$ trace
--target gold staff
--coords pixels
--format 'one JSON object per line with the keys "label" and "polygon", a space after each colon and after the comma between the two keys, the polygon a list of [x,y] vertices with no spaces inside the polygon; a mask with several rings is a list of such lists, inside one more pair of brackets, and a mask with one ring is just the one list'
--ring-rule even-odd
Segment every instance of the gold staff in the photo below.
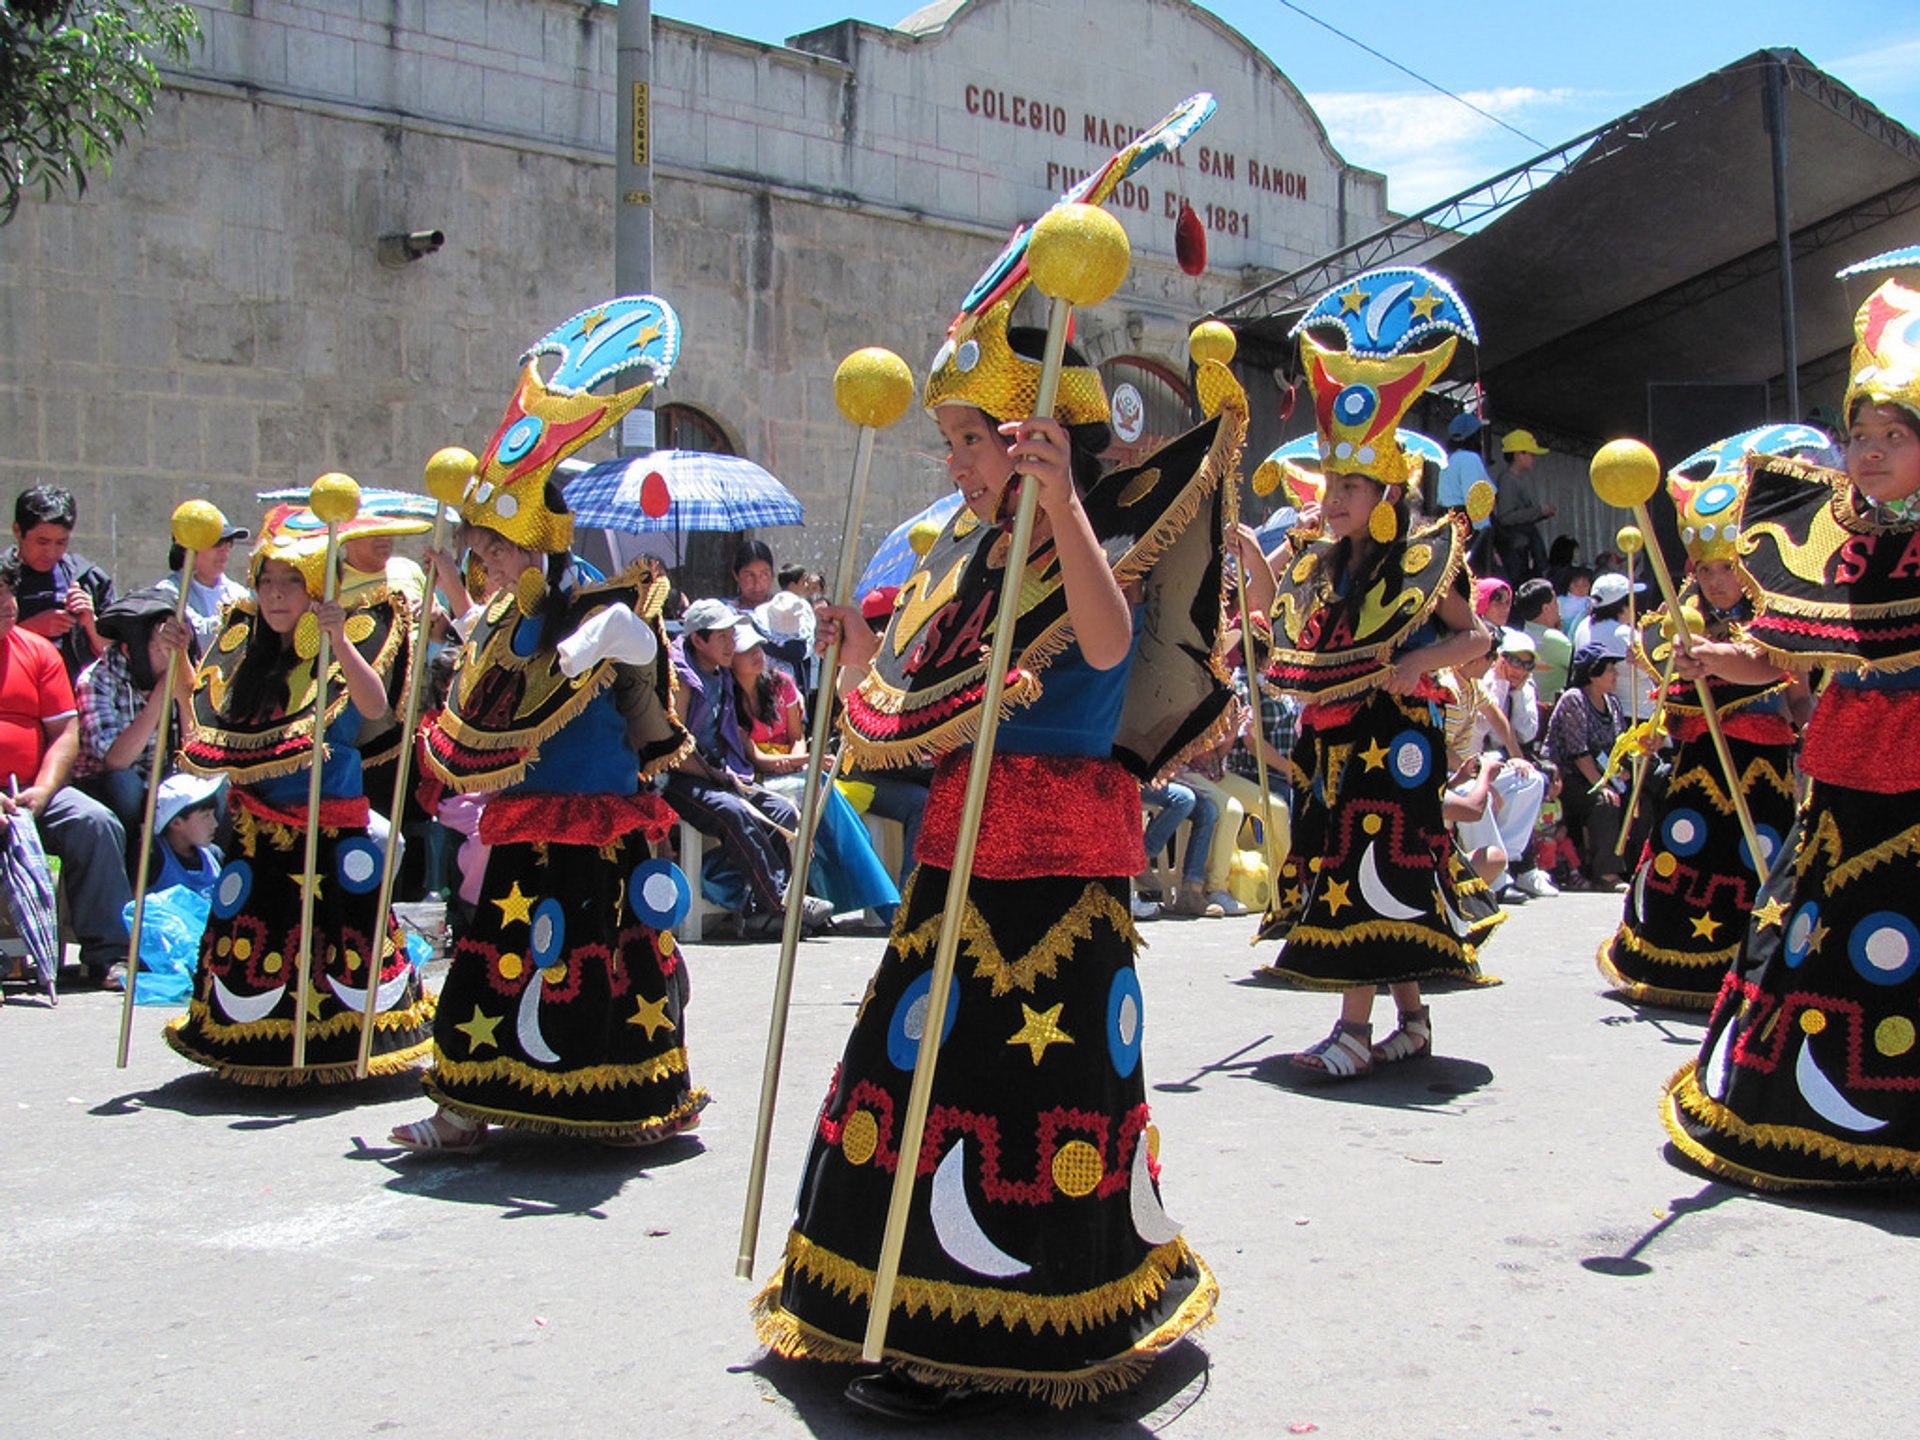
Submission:
{"label": "gold staff", "polygon": [[[1260,824],[1261,850],[1271,894],[1278,875],[1272,844],[1273,830],[1269,773],[1266,758],[1266,735],[1262,715],[1262,702],[1247,592],[1245,565],[1236,548],[1234,572],[1244,673],[1246,677],[1255,741],[1250,747],[1254,751],[1260,795]],[[1231,328],[1221,322],[1208,320],[1194,327],[1189,336],[1189,354],[1198,365],[1212,360],[1224,366],[1231,362],[1237,349],[1237,340]],[[1231,528],[1238,534],[1236,502]]]}
{"label": "gold staff", "polygon": [[[1637,585],[1634,574],[1634,557],[1645,549],[1645,534],[1638,526],[1630,524],[1619,528],[1615,541],[1627,560],[1628,595],[1628,630],[1636,637],[1639,632],[1635,597]],[[1622,857],[1642,790],[1649,757],[1644,752],[1635,756],[1633,763],[1633,778],[1629,799],[1622,816],[1615,847],[1616,858]],[[1669,672],[1655,696],[1655,716],[1661,712],[1666,685],[1672,679]],[[1636,704],[1634,719],[1637,726],[1639,721]]]}
{"label": "gold staff", "polygon": [[[131,931],[116,1066],[125,1069],[128,1064],[142,936],[143,919],[158,791],[164,778],[168,751],[166,736],[176,703],[174,692],[181,656],[179,651],[169,651],[162,685],[165,698],[157,726],[143,812],[131,918]],[[176,596],[172,619],[177,623],[183,621],[196,552],[216,547],[227,522],[222,512],[205,500],[189,500],[176,507],[171,520],[172,537],[185,553],[175,580]]]}
{"label": "gold staff", "polygon": [[[882,1356],[921,1147],[983,805],[1037,504],[1037,487],[1022,483],[980,705],[980,724],[969,767],[917,1059],[897,1153],[898,1157],[862,1353],[871,1364]],[[1131,250],[1120,222],[1095,205],[1058,204],[1033,227],[1027,253],[1031,280],[1050,301],[1046,343],[1033,418],[1052,418],[1072,308],[1100,303],[1117,290],[1129,267]]]}
{"label": "gold staff", "polygon": [[[1632,510],[1643,533],[1653,528],[1645,503],[1660,486],[1662,471],[1657,457],[1649,447],[1638,440],[1622,439],[1604,445],[1590,463],[1590,481],[1598,497],[1607,504]],[[1767,884],[1767,864],[1707,681],[1699,677],[1694,685],[1710,736],[1728,783],[1729,792],[1761,886]],[[1679,655],[1691,657],[1692,639],[1686,611],[1682,610],[1662,553],[1656,545],[1645,552],[1675,627],[1674,644]]]}
{"label": "gold staff", "polygon": [[[370,944],[365,1006],[360,1031],[356,1078],[368,1077],[375,1026],[376,1000],[399,857],[401,824],[420,713],[432,610],[433,587],[429,582],[422,598],[410,658],[388,836]],[[436,504],[430,545],[436,552],[444,548],[447,507],[461,504],[467,484],[480,467],[477,459],[465,449],[450,447],[434,453],[425,467],[425,485]]]}
{"label": "gold staff", "polygon": [[[825,753],[831,732],[833,680],[837,673],[841,642],[837,636],[825,653],[810,742],[792,862],[756,1130],[736,1267],[738,1278],[751,1279],[755,1260],[773,1118],[780,1078],[795,959],[800,938],[812,845],[820,814]],[[846,356],[834,374],[834,401],[844,417],[859,428],[833,596],[836,606],[851,604],[859,533],[876,433],[899,421],[913,401],[916,386],[911,370],[899,356],[881,347],[870,347]]]}
{"label": "gold staff", "polygon": [[[294,1018],[292,1066],[296,1072],[305,1068],[306,1044],[312,984],[313,930],[316,893],[319,882],[317,865],[326,722],[328,671],[332,660],[328,633],[320,628],[315,659],[308,808],[304,850],[300,940],[297,965],[296,1010]],[[309,509],[327,526],[324,559],[323,603],[332,603],[337,596],[339,526],[357,516],[361,489],[351,477],[335,472],[316,478],[309,491]]]}

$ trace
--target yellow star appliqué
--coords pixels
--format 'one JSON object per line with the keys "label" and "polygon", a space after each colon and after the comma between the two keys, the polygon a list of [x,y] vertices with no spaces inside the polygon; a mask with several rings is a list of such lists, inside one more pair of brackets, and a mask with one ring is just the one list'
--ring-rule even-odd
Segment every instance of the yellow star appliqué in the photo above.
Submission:
{"label": "yellow star appliqu\u00e9", "polygon": [[476,1006],[470,1019],[454,1028],[467,1035],[471,1051],[477,1051],[483,1044],[497,1049],[496,1031],[504,1016],[488,1016]]}
{"label": "yellow star appliqu\u00e9", "polygon": [[1375,738],[1366,750],[1359,752],[1359,756],[1363,761],[1367,771],[1383,767],[1390,751]]}
{"label": "yellow star appliqu\u00e9", "polygon": [[294,877],[296,885],[304,892],[310,884],[313,897],[317,904],[321,896],[324,881],[324,877],[316,875],[312,876],[302,874]]}
{"label": "yellow star appliqu\u00e9", "polygon": [[607,322],[610,317],[604,308],[583,317],[580,331],[577,338],[586,339],[590,338],[598,327]]}
{"label": "yellow star appliqu\u00e9", "polygon": [[628,344],[628,350],[644,350],[648,344],[662,333],[662,326],[657,322],[651,322],[638,330],[636,338]]}
{"label": "yellow star appliqu\u00e9", "polygon": [[521,891],[516,879],[506,897],[491,902],[500,908],[502,925],[517,922],[530,924],[532,897],[525,896]]}
{"label": "yellow star appliqu\u00e9", "polygon": [[1350,881],[1329,881],[1325,888],[1325,901],[1329,917],[1336,915],[1342,907],[1351,907],[1352,903],[1349,897]]}
{"label": "yellow star appliqu\u00e9", "polygon": [[1058,1027],[1057,1020],[1064,1006],[1064,1001],[1041,1013],[1022,1003],[1022,1009],[1025,1022],[1020,1030],[1005,1043],[1010,1045],[1025,1044],[1029,1046],[1034,1064],[1038,1065],[1047,1046],[1055,1042],[1073,1044],[1073,1038]]}
{"label": "yellow star appliqu\u00e9", "polygon": [[1431,319],[1434,313],[1444,302],[1444,297],[1437,295],[1429,285],[1425,293],[1409,302],[1414,314],[1421,319]]}
{"label": "yellow star appliqu\u00e9", "polygon": [[1709,915],[1702,915],[1692,919],[1693,937],[1712,942],[1721,923]]}
{"label": "yellow star appliqu\u00e9", "polygon": [[1776,926],[1782,923],[1785,915],[1785,908],[1778,899],[1771,899],[1755,911],[1755,919],[1761,927]]}
{"label": "yellow star appliqu\u00e9", "polygon": [[636,1012],[626,1023],[644,1027],[649,1041],[653,1040],[656,1032],[663,1028],[673,1028],[673,1023],[666,1013],[667,1000],[665,996],[653,1001],[638,998]]}
{"label": "yellow star appliqu\u00e9", "polygon": [[1358,313],[1371,297],[1371,293],[1356,287],[1340,295],[1342,313]]}
{"label": "yellow star appliqu\u00e9", "polygon": [[1823,922],[1817,922],[1809,933],[1807,941],[1807,949],[1809,954],[1819,951],[1830,932],[1829,927]]}

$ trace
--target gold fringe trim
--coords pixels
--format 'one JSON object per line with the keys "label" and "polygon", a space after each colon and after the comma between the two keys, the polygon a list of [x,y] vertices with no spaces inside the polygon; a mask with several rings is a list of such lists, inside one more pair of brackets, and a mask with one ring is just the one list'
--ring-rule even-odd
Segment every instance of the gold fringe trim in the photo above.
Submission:
{"label": "gold fringe trim", "polygon": [[1596,965],[1602,977],[1614,991],[1632,1002],[1703,1011],[1710,1009],[1717,993],[1678,991],[1631,980],[1618,970],[1613,961],[1612,954],[1617,936],[1603,940],[1596,953]]}
{"label": "gold fringe trim", "polygon": [[[1718,762],[1710,766],[1705,763],[1691,767],[1674,778],[1669,790],[1670,795],[1697,789],[1722,816],[1734,815],[1735,806],[1726,788],[1720,782]],[[1741,773],[1740,782],[1742,790],[1749,794],[1756,792],[1761,781],[1767,781],[1780,796],[1791,798],[1794,790],[1792,774],[1762,753],[1753,757]]]}
{"label": "gold fringe trim", "polygon": [[[1469,948],[1453,937],[1414,922],[1375,918],[1351,923],[1337,928],[1318,926],[1296,926],[1288,937],[1339,948],[1354,944],[1384,941],[1396,941],[1445,953],[1448,944],[1458,945],[1464,952]],[[1502,913],[1480,923],[1490,930],[1494,924],[1503,923],[1507,917]]]}
{"label": "gold fringe trim", "polygon": [[[925,1311],[930,1319],[972,1322],[984,1328],[995,1323],[1015,1334],[1023,1326],[1036,1337],[1049,1329],[1062,1336],[1111,1322],[1158,1299],[1166,1291],[1180,1265],[1190,1261],[1204,1272],[1205,1268],[1181,1237],[1153,1249],[1132,1273],[1086,1291],[1056,1295],[1026,1294],[995,1288],[929,1280],[903,1274],[898,1277],[892,1307],[910,1317]],[[871,1303],[875,1272],[792,1232],[785,1251],[785,1269],[852,1303]]]}
{"label": "gold fringe trim", "polygon": [[[234,1064],[194,1049],[178,1032],[186,1023],[184,1017],[168,1023],[162,1037],[181,1057],[215,1071],[221,1078],[243,1085],[267,1088],[315,1084],[337,1084],[359,1079],[357,1060],[302,1068]],[[432,1047],[429,1040],[399,1050],[369,1057],[368,1079],[383,1078],[419,1069]]]}
{"label": "gold fringe trim", "polygon": [[699,1113],[711,1102],[706,1090],[695,1090],[665,1115],[637,1121],[596,1122],[575,1121],[548,1115],[537,1115],[472,1104],[448,1097],[435,1086],[433,1071],[423,1075],[424,1088],[438,1105],[467,1119],[533,1133],[558,1134],[581,1138],[616,1139],[667,1125],[675,1126],[673,1133],[659,1137],[663,1141],[687,1129],[686,1122]]}
{"label": "gold fringe trim", "polygon": [[[1238,731],[1241,707],[1236,701],[1229,700],[1219,717],[1197,737],[1179,750],[1156,775],[1142,780],[1143,784],[1151,788],[1162,788],[1194,756],[1213,749]],[[1230,676],[1216,675],[1216,679],[1231,691]],[[1209,667],[1218,670],[1217,664]]]}
{"label": "gold fringe trim", "polygon": [[532,1093],[546,1096],[569,1095],[586,1091],[610,1091],[633,1085],[647,1084],[689,1071],[684,1046],[632,1065],[600,1065],[559,1072],[541,1071],[509,1055],[483,1061],[454,1062],[436,1050],[430,1088],[435,1080],[455,1085],[475,1085],[502,1081]]}
{"label": "gold fringe trim", "polygon": [[[1738,940],[1717,950],[1709,952],[1696,952],[1671,949],[1648,942],[1642,934],[1623,922],[1616,932],[1615,939],[1625,938],[1651,960],[1660,963],[1723,971],[1739,952],[1742,942]],[[1610,947],[1614,942],[1610,938],[1602,948]],[[1714,987],[1717,993],[1717,973]]]}
{"label": "gold fringe trim", "polygon": [[1826,850],[1829,863],[1828,881],[1836,890],[1883,864],[1920,854],[1920,825],[1916,825],[1842,862],[1843,842],[1837,825],[1830,811],[1822,809],[1815,823],[1813,832],[1801,846],[1795,857],[1796,873],[1805,874],[1818,847]]}
{"label": "gold fringe trim", "polygon": [[[1006,959],[982,914],[970,899],[965,902],[960,925],[960,938],[974,962],[973,979],[990,979],[995,998],[1016,988],[1033,994],[1039,978],[1056,979],[1058,960],[1070,955],[1075,945],[1091,938],[1094,922],[1103,918],[1136,949],[1142,942],[1128,908],[1097,882],[1089,882],[1078,899],[1021,958],[1011,963]],[[931,952],[937,943],[942,916],[934,913],[908,934],[896,931],[891,944],[902,961]]]}
{"label": "gold fringe trim", "polygon": [[[225,1042],[243,1042],[259,1040],[293,1040],[294,1022],[288,1019],[267,1019],[239,1024],[217,1020],[204,1002],[196,999],[190,1002],[188,1015],[176,1024],[192,1018],[210,1039]],[[437,998],[423,992],[418,1003],[404,1010],[377,1011],[374,1021],[375,1031],[389,1031],[430,1026],[436,1012]],[[309,1021],[306,1030],[309,1043],[348,1033],[358,1033],[363,1023],[362,1011],[343,1009],[323,1020]],[[313,991],[334,998],[330,989],[324,991],[317,980]],[[295,985],[289,981],[289,995],[295,994]]]}
{"label": "gold fringe trim", "polygon": [[[1833,1188],[1855,1185],[1903,1183],[1920,1178],[1920,1152],[1899,1147],[1855,1145],[1799,1126],[1751,1125],[1698,1089],[1695,1061],[1688,1061],[1668,1080],[1662,1119],[1674,1144],[1691,1159],[1711,1171],[1756,1188],[1774,1190]],[[1698,1121],[1747,1144],[1793,1151],[1867,1171],[1894,1172],[1863,1175],[1859,1178],[1807,1179],[1772,1175],[1723,1158],[1704,1145],[1681,1125],[1675,1109],[1684,1109]]]}
{"label": "gold fringe trim", "polygon": [[[931,1385],[969,1388],[988,1392],[1025,1394],[1060,1409],[1136,1388],[1157,1357],[1193,1331],[1211,1322],[1219,1294],[1217,1281],[1200,1256],[1187,1251],[1200,1281],[1175,1313],[1118,1357],[1071,1371],[1040,1372],[951,1364],[887,1347],[884,1353],[889,1363],[914,1380]],[[849,1364],[861,1361],[863,1346],[826,1334],[782,1309],[778,1302],[784,1271],[777,1271],[752,1304],[757,1339],[784,1358]]]}

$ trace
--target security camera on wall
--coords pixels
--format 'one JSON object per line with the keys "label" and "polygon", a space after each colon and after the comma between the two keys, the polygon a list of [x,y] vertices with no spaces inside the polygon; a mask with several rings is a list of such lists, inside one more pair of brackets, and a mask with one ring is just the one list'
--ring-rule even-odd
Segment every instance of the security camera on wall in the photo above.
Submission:
{"label": "security camera on wall", "polygon": [[382,263],[399,269],[436,252],[445,244],[445,234],[441,229],[389,233],[381,236],[376,240],[376,251]]}

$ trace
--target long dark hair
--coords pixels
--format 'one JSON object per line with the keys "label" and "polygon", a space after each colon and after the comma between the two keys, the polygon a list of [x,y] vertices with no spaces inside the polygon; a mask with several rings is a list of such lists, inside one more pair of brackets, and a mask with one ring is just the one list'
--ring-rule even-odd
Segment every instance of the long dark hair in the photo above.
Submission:
{"label": "long dark hair", "polygon": [[289,638],[281,636],[268,625],[263,616],[255,613],[244,652],[230,682],[225,709],[236,721],[264,721],[285,708],[290,698],[289,678],[299,658]]}
{"label": "long dark hair", "polygon": [[1376,577],[1385,569],[1388,591],[1385,599],[1389,604],[1404,586],[1405,576],[1398,562],[1405,547],[1410,527],[1410,504],[1407,486],[1383,486],[1383,497],[1392,507],[1396,522],[1395,539],[1384,544],[1373,543],[1359,572],[1348,575],[1353,563],[1353,544],[1349,538],[1341,538],[1329,549],[1316,557],[1309,584],[1310,591],[1321,605],[1333,603],[1341,577],[1348,577],[1343,604],[1357,605]]}
{"label": "long dark hair", "polygon": [[748,703],[747,686],[734,685],[736,715],[739,721],[750,733],[756,714],[771,729],[777,728],[778,700],[777,686],[772,665],[764,665],[754,682],[752,704]]}

